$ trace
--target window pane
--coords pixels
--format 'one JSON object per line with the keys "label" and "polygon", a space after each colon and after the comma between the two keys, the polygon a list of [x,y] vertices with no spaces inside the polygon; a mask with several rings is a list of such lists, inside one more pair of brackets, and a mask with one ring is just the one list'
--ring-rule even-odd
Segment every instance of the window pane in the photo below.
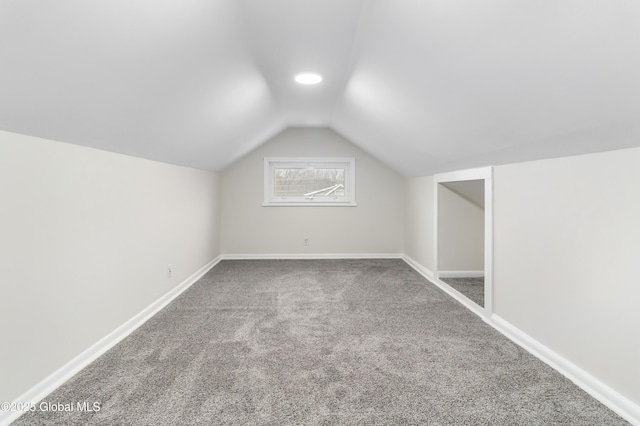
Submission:
{"label": "window pane", "polygon": [[274,168],[274,195],[277,197],[303,197],[307,199],[330,198],[345,197],[345,168],[319,168],[307,167],[305,168]]}

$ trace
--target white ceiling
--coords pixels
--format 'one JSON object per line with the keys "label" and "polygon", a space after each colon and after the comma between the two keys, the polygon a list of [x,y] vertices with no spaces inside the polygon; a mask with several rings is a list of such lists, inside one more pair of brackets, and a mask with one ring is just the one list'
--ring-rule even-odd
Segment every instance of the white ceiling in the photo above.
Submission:
{"label": "white ceiling", "polygon": [[[399,172],[408,176],[635,146],[640,146],[640,3],[636,0],[321,0],[114,0],[98,2],[82,0],[0,0],[0,129],[209,170],[220,170],[288,126],[324,126],[333,128]],[[322,73],[325,79],[319,86],[299,86],[292,80],[295,73],[310,70]]]}

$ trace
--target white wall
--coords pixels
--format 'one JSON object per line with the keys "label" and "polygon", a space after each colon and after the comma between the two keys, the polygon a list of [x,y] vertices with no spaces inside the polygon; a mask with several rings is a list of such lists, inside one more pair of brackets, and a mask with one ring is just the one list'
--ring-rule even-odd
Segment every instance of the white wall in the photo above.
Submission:
{"label": "white wall", "polygon": [[[0,336],[0,401],[11,401],[148,306],[217,256],[219,252],[219,207],[218,178],[216,174],[0,131]],[[167,266],[173,264],[173,278],[167,278]]]}
{"label": "white wall", "polygon": [[[640,289],[637,266],[640,260],[640,148],[500,166],[494,169],[494,313],[613,389],[635,404],[640,406],[640,340],[638,334],[640,319]],[[427,269],[433,272],[433,177],[407,179],[405,222],[405,253]]]}
{"label": "white wall", "polygon": [[463,197],[442,184],[438,185],[438,271],[484,271],[484,209],[480,206]]}
{"label": "white wall", "polygon": [[432,272],[435,270],[434,259],[434,214],[435,210],[434,201],[434,181],[432,176],[412,178],[406,180],[405,221],[405,249],[404,253],[412,259]]}
{"label": "white wall", "polygon": [[[0,401],[13,399],[160,297],[218,254],[303,253],[405,253],[433,272],[433,177],[404,179],[329,129],[289,129],[228,168],[220,175],[220,198],[215,174],[0,131],[0,331],[3,337],[0,356]],[[494,169],[494,306],[496,314],[640,405],[640,341],[637,337],[640,318],[637,265],[640,258],[640,148],[501,166]],[[264,156],[356,156],[358,207],[261,207]],[[174,264],[174,278],[166,278],[166,264]],[[312,245],[303,248],[303,237],[309,237]]]}
{"label": "white wall", "polygon": [[[403,252],[404,179],[372,157],[332,130],[325,128],[292,128],[281,133],[257,149],[230,166],[221,173],[222,209],[222,251],[226,254],[275,254],[392,253],[399,254]],[[357,207],[262,207],[263,195],[263,158],[273,156],[308,157],[356,157],[356,193]],[[309,238],[309,247],[303,246],[303,238]]]}
{"label": "white wall", "polygon": [[496,167],[494,171],[495,275],[494,297],[496,314],[599,379],[640,406],[640,282],[638,268],[640,261],[640,148],[540,161]]}

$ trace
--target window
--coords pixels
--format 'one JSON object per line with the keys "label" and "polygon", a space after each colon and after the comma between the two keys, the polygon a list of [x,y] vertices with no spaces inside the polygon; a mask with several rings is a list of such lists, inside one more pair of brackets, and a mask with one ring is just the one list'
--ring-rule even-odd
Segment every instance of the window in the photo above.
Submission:
{"label": "window", "polygon": [[355,197],[355,158],[264,158],[264,199],[263,206],[356,206]]}

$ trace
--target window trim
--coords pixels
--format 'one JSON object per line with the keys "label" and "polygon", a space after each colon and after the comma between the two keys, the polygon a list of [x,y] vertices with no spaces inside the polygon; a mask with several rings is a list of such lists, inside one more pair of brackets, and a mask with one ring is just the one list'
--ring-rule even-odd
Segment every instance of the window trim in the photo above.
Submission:
{"label": "window trim", "polygon": [[[308,207],[313,206],[350,207],[357,206],[355,188],[355,177],[356,173],[355,164],[355,158],[303,157],[264,157],[264,197],[262,206],[266,207],[281,206]],[[298,198],[290,201],[288,200],[277,199],[273,196],[274,182],[274,168],[288,165],[290,167],[304,165],[322,167],[328,167],[338,165],[345,166],[345,189],[346,201],[330,201],[318,199],[308,200],[302,200]]]}

